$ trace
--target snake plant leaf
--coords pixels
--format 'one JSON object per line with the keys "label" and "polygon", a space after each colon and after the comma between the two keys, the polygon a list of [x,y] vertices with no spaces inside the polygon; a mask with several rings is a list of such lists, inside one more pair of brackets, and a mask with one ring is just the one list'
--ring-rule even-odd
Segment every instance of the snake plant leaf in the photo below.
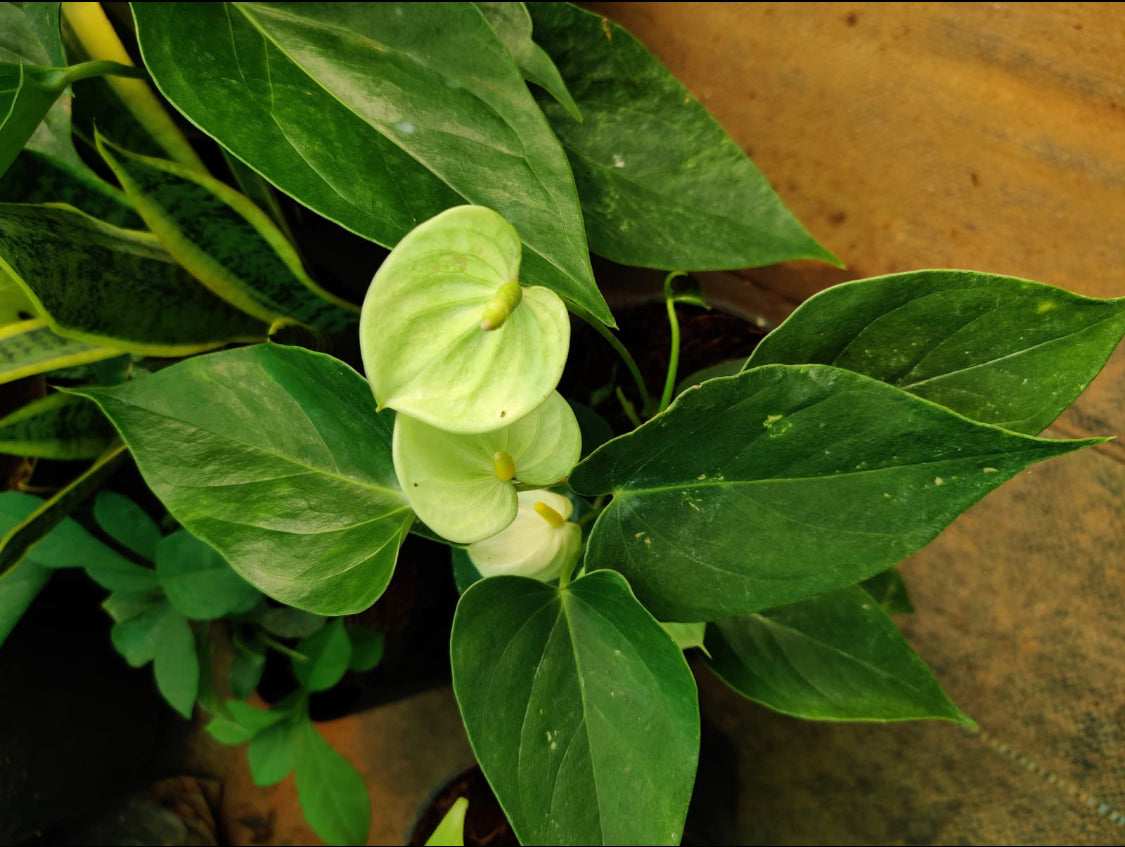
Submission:
{"label": "snake plant leaf", "polygon": [[11,275],[0,271],[0,329],[20,321],[32,319],[35,315],[36,307],[25,291]]}
{"label": "snake plant leaf", "polygon": [[97,148],[116,176],[138,212],[169,254],[212,292],[244,312],[268,323],[286,319],[326,332],[339,331],[356,321],[358,309],[319,287],[305,271],[297,253],[268,215],[238,192],[211,177],[173,162],[133,154],[111,143],[99,134],[96,138]]}
{"label": "snake plant leaf", "polygon": [[706,640],[708,666],[737,692],[776,711],[809,720],[861,721],[895,721],[933,718],[974,725],[948,698],[922,659],[916,654],[879,604],[859,586],[851,586],[800,602],[709,624]]}
{"label": "snake plant leaf", "polygon": [[679,648],[639,603],[620,574],[599,570],[560,589],[530,578],[504,576],[481,580],[467,590],[457,606],[451,638],[453,686],[472,748],[521,844],[679,844],[695,774],[699,742],[699,716],[694,678]]}
{"label": "snake plant leaf", "polygon": [[[360,324],[360,342],[365,371],[379,404],[451,432],[472,433],[497,429],[526,415],[543,402],[559,382],[569,349],[570,320],[562,300],[548,288],[519,286],[521,248],[518,234],[504,218],[485,207],[463,206],[448,210],[418,227],[400,242],[376,273],[364,301]],[[485,330],[486,311],[498,307],[508,312],[497,314],[499,325]]]}
{"label": "snake plant leaf", "polygon": [[[403,414],[396,416],[393,443],[394,466],[403,491],[420,519],[440,536],[456,543],[469,543],[493,536],[511,523],[517,514],[517,496],[513,480],[533,485],[552,485],[562,480],[580,458],[581,434],[572,410],[558,392],[553,392],[539,408],[507,427],[480,434],[460,434],[441,430]],[[511,473],[498,473],[497,452],[505,453],[512,464]]]}
{"label": "snake plant leaf", "polygon": [[971,271],[925,270],[891,275],[837,285],[812,297],[758,345],[746,366],[815,363],[832,365],[871,376],[977,420],[1028,434],[1037,434],[1050,424],[1091,382],[1125,334],[1125,298],[1105,300],[1092,299],[1037,282]]}
{"label": "snake plant leaf", "polygon": [[57,335],[43,319],[28,319],[0,327],[0,384],[25,377],[120,356],[122,351],[118,349],[95,345]]}
{"label": "snake plant leaf", "polygon": [[184,356],[236,341],[264,339],[268,327],[219,299],[179,267],[152,235],[114,227],[68,207],[0,204],[0,269],[13,275],[32,299],[39,313],[56,333],[94,345],[112,346],[118,351],[165,357]]}
{"label": "snake plant leaf", "polygon": [[873,576],[926,544],[959,514],[997,486],[1034,463],[1105,440],[1042,440],[981,424],[874,379],[823,365],[770,365],[707,382],[682,394],[664,414],[593,452],[571,475],[570,486],[585,495],[612,493],[615,497],[599,518],[588,541],[587,567],[611,567],[624,573],[640,599],[662,620],[690,622],[740,616],[814,596]]}
{"label": "snake plant leaf", "polygon": [[117,226],[129,229],[141,229],[145,226],[123,193],[100,179],[88,167],[69,164],[35,150],[24,149],[0,180],[0,198],[3,202],[27,204],[52,203],[70,205],[91,216]]}
{"label": "snake plant leaf", "polygon": [[362,611],[381,595],[391,577],[397,552],[414,518],[396,482],[391,457],[391,416],[376,414],[368,383],[340,360],[301,349],[269,344],[231,350],[188,359],[144,378],[113,387],[73,389],[74,393],[94,399],[122,435],[148,485],[183,526],[211,546],[249,583],[280,602],[320,614],[339,615]]}
{"label": "snake plant leaf", "polygon": [[570,94],[551,58],[532,39],[532,21],[524,2],[477,2],[476,4],[516,61],[524,78],[546,90],[567,112],[576,121],[582,121],[581,113]]}
{"label": "snake plant leaf", "polygon": [[211,620],[248,611],[256,605],[260,597],[259,593],[234,571],[214,549],[185,530],[179,530],[161,539],[157,546],[155,558],[157,578],[170,603],[184,616],[193,620]]}
{"label": "snake plant leaf", "polygon": [[63,487],[49,499],[45,501],[23,521],[0,537],[0,579],[17,565],[29,551],[100,487],[115,470],[124,457],[124,445],[117,444],[106,451],[79,477]]}
{"label": "snake plant leaf", "polygon": [[142,55],[159,89],[187,118],[287,194],[322,215],[371,240],[391,248],[417,224],[452,206],[468,203],[495,208],[515,226],[528,249],[524,273],[527,283],[549,287],[611,324],[612,317],[594,281],[576,192],[565,154],[527,88],[511,55],[478,9],[470,3],[421,4],[169,3],[133,5]]}
{"label": "snake plant leaf", "polygon": [[102,454],[116,436],[116,432],[95,405],[84,399],[60,393],[54,393],[30,403],[0,419],[0,452],[15,455],[62,460],[93,459]]}
{"label": "snake plant leaf", "polygon": [[837,259],[811,237],[782,202],[753,163],[703,107],[630,33],[604,18],[565,3],[529,3],[536,38],[556,64],[584,119],[579,124],[561,107],[541,96],[538,101],[567,152],[578,188],[590,247],[596,253],[623,264],[665,269],[706,270],[761,266],[799,257],[839,264]]}

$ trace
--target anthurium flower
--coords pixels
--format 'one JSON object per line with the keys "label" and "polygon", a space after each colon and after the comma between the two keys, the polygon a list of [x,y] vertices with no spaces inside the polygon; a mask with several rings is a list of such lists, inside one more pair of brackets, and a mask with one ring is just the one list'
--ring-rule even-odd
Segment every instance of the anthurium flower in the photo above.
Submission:
{"label": "anthurium flower", "polygon": [[564,569],[572,567],[581,553],[581,528],[569,520],[573,512],[573,504],[565,496],[545,490],[518,492],[518,512],[513,522],[496,535],[469,545],[467,550],[469,557],[482,576],[515,575],[548,581],[558,578]]}
{"label": "anthurium flower", "polygon": [[493,536],[511,523],[517,514],[516,481],[544,487],[558,482],[570,472],[580,456],[581,436],[573,411],[559,393],[553,391],[545,402],[513,424],[489,432],[470,434],[448,432],[401,413],[396,416],[392,445],[393,462],[401,486],[417,516],[435,532],[455,543],[470,543]]}
{"label": "anthurium flower", "polygon": [[412,230],[395,248],[377,272],[366,295],[360,322],[360,343],[365,370],[379,404],[439,428],[459,433],[479,433],[498,429],[528,414],[545,400],[560,380],[568,351],[570,323],[562,298],[549,289],[518,284],[522,249],[517,231],[498,213],[478,205],[452,208]]}

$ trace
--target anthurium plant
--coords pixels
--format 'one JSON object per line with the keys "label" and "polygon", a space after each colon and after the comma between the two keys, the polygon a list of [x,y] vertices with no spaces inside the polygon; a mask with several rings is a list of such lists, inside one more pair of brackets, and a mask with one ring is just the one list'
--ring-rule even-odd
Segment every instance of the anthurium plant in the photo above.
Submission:
{"label": "anthurium plant", "polygon": [[[800,258],[836,263],[787,210],[743,151],[641,44],[612,22],[564,3],[156,3],[121,5],[112,21],[97,3],[0,4],[0,379],[39,378],[50,391],[0,420],[0,450],[71,469],[65,484],[0,495],[0,634],[8,634],[56,568],[81,567],[106,591],[114,645],[132,666],[152,665],[159,692],[185,718],[202,708],[215,739],[246,746],[255,781],[268,785],[293,773],[309,823],[329,843],[363,843],[371,815],[361,776],[309,720],[309,696],[381,661],[381,636],[344,620],[380,600],[409,533],[446,546],[460,592],[450,643],[451,679],[471,745],[518,839],[525,844],[679,844],[693,787],[701,732],[694,672],[714,672],[745,697],[787,714],[818,720],[971,720],[951,702],[891,619],[910,605],[895,566],[990,491],[1031,465],[1099,442],[1037,437],[1093,379],[1125,332],[1125,302],[1089,299],[1040,283],[973,271],[923,270],[846,283],[812,297],[744,359],[677,392],[678,303],[700,300],[689,272],[758,266]],[[672,341],[663,392],[645,384],[591,268],[591,252],[620,264],[663,270]],[[600,332],[632,382],[560,394],[574,320]],[[270,651],[289,657],[296,686],[270,704],[253,697]],[[134,461],[161,513],[114,490],[115,470]],[[615,434],[599,416],[618,397],[635,423]],[[356,253],[310,261],[326,231]],[[359,290],[330,268],[363,260]]]}

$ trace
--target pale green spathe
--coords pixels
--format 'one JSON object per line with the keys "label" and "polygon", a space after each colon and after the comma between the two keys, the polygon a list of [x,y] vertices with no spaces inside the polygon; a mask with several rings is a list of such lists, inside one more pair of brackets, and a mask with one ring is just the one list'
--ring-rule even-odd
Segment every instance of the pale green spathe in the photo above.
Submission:
{"label": "pale green spathe", "polygon": [[480,328],[486,309],[503,285],[519,280],[521,253],[519,235],[501,215],[484,207],[466,206],[452,208],[414,229],[399,244],[378,271],[368,291],[361,314],[360,341],[365,370],[379,404],[450,432],[481,433],[497,429],[523,417],[542,403],[559,382],[569,347],[569,320],[563,300],[547,288],[527,287],[504,321],[494,330]]}
{"label": "pale green spathe", "polygon": [[580,456],[581,438],[576,419],[567,402],[554,391],[542,405],[512,425],[486,433],[460,434],[441,430],[403,414],[396,415],[392,449],[395,470],[401,486],[417,516],[436,533],[453,542],[469,544],[493,536],[511,524],[517,513],[517,498],[514,483],[497,477],[495,457],[498,450],[508,454],[515,464],[515,479],[522,483],[547,486],[558,482],[569,473]]}
{"label": "pale green spathe", "polygon": [[[570,500],[559,494],[544,490],[518,492],[518,512],[513,522],[498,534],[470,545],[468,549],[469,558],[484,577],[503,575],[523,576],[544,581],[555,580],[565,570],[573,566],[581,551],[581,528],[569,520],[573,512],[573,505]],[[543,503],[559,514],[565,522],[557,528],[535,510],[535,503]]]}

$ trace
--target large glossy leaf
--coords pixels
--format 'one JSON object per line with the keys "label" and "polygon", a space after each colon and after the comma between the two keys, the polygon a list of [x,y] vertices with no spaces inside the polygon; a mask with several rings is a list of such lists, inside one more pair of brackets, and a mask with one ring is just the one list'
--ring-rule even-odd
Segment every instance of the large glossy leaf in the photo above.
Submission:
{"label": "large glossy leaf", "polygon": [[217,298],[178,266],[150,234],[116,228],[68,207],[0,204],[0,267],[13,275],[34,301],[40,314],[57,333],[92,344],[112,345],[119,350],[153,356],[179,356],[214,348],[232,341],[262,339],[268,327]]}
{"label": "large glossy leaf", "polygon": [[34,401],[0,419],[0,452],[17,455],[66,460],[97,458],[117,435],[115,431],[94,404],[81,398],[55,393]]}
{"label": "large glossy leaf", "polygon": [[25,377],[59,369],[95,362],[121,355],[121,350],[101,345],[95,345],[56,334],[43,319],[34,318],[0,327],[0,384]]}
{"label": "large glossy leaf", "polygon": [[451,644],[453,683],[471,745],[519,840],[525,844],[678,844],[694,779],[699,739],[699,719],[694,680],[679,648],[635,598],[619,574],[605,571],[588,574],[562,590],[535,580],[507,575],[479,581],[463,594],[455,616]]}
{"label": "large glossy leaf", "polygon": [[533,3],[529,4],[536,40],[553,59],[583,115],[581,124],[545,96],[538,98],[570,160],[581,200],[590,247],[595,252],[620,263],[667,269],[699,270],[758,266],[796,258],[838,261],[814,240],[788,210],[753,163],[698,102],[636,39],[615,23],[566,3]]}
{"label": "large glossy leaf", "polygon": [[528,249],[524,281],[549,287],[609,322],[612,318],[592,278],[575,188],[564,153],[524,84],[514,60],[478,9],[467,3],[430,4],[166,3],[133,6],[143,58],[161,90],[187,117],[282,190],[319,213],[384,246],[392,246],[412,228],[446,208],[467,202],[496,209],[515,226]]}
{"label": "large glossy leaf", "polygon": [[614,499],[597,521],[588,543],[588,566],[616,568],[626,575],[640,599],[662,620],[699,621],[741,615],[803,599],[871,577],[931,541],[950,521],[992,489],[1035,462],[1096,443],[1100,440],[1050,441],[1019,435],[972,421],[871,378],[831,367],[770,365],[688,389],[667,411],[632,433],[609,442],[575,468],[569,483],[583,495],[614,493]]}
{"label": "large glossy leaf", "polygon": [[519,285],[521,250],[519,235],[501,215],[480,206],[460,206],[449,210],[419,226],[403,239],[379,269],[365,298],[360,326],[360,339],[365,371],[379,403],[449,432],[477,433],[496,430],[521,418],[543,403],[558,383],[566,362],[570,336],[569,316],[561,299],[549,289]]}
{"label": "large glossy leaf", "polygon": [[977,420],[1034,435],[1051,423],[1094,378],[1125,333],[1125,299],[1095,300],[1039,283],[972,271],[927,270],[874,278],[838,285],[811,298],[756,348],[747,365],[824,363],[869,375]]}
{"label": "large glossy leaf", "polygon": [[414,517],[397,485],[390,454],[391,424],[388,415],[376,415],[368,383],[351,369],[329,356],[271,344],[232,350],[190,359],[140,380],[115,387],[74,390],[95,400],[122,434],[148,484],[181,524],[216,549],[249,583],[278,600],[317,613],[337,615],[358,612],[373,603],[391,579],[396,553]]}
{"label": "large glossy leaf", "polygon": [[851,586],[794,604],[709,624],[705,643],[710,655],[706,663],[731,687],[744,696],[785,714],[816,720],[870,720],[889,721],[936,718],[972,724],[946,696],[928,668],[902,636],[881,606],[861,587]]}
{"label": "large glossy leaf", "polygon": [[[104,532],[124,547],[149,562],[155,562],[158,546],[161,540],[160,528],[144,509],[127,497],[112,491],[101,491],[94,503],[94,518]],[[74,399],[82,399],[96,408],[96,404],[82,398]]]}
{"label": "large glossy leaf", "polygon": [[[45,64],[61,66],[67,63],[60,28],[60,2],[23,2],[10,4],[20,7],[28,25],[48,58]],[[9,23],[6,18],[4,22],[6,31]],[[15,35],[8,29],[7,34]]]}
{"label": "large glossy leaf", "polygon": [[321,289],[305,272],[298,254],[268,215],[239,193],[215,179],[176,163],[129,153],[98,136],[97,146],[147,225],[174,259],[218,296],[247,313],[266,322],[288,319],[327,332],[339,330],[358,320],[358,309]]}

